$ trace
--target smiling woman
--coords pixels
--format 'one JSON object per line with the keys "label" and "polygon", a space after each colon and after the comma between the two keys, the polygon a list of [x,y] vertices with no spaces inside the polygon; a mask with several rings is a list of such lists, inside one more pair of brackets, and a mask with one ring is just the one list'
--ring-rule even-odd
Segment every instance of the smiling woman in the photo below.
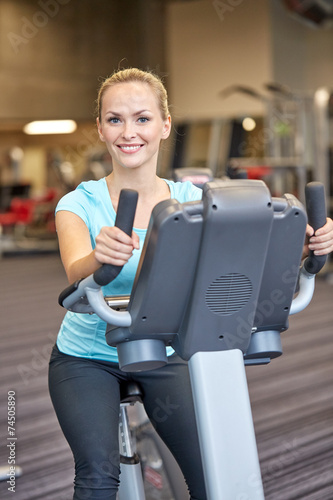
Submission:
{"label": "smiling woman", "polygon": [[[103,83],[99,93],[97,126],[100,139],[104,142],[112,158],[113,172],[103,179],[83,183],[60,200],[57,208],[56,221],[61,257],[70,282],[88,276],[104,263],[124,266],[117,278],[102,290],[107,296],[130,295],[153,206],[171,197],[182,203],[201,199],[202,192],[189,182],[177,183],[159,178],[156,173],[160,143],[169,136],[171,124],[166,91],[160,79],[154,75],[137,69],[129,69],[115,73]],[[116,500],[119,471],[118,438],[119,382],[128,377],[119,368],[116,348],[108,346],[105,339],[106,324],[94,314],[84,315],[68,312],[61,326],[50,364],[50,394],[60,423],[74,455],[76,470],[74,499],[84,498]],[[145,410],[155,422],[158,432],[172,451],[182,470],[193,498],[205,500],[206,496],[187,363],[173,353],[167,366],[151,372],[130,375],[143,387]],[[134,189],[140,194],[131,237],[114,226],[120,193],[123,188]],[[175,411],[166,418],[156,420],[156,400],[170,401]],[[96,464],[108,464],[99,471],[99,482],[88,479],[96,476]]]}
{"label": "smiling woman", "polygon": [[169,137],[171,121],[170,115],[163,119],[155,96],[148,83],[136,82],[129,82],[110,86],[104,91],[100,117],[96,120],[101,141],[105,142],[113,161],[113,171],[121,175],[121,168],[136,168],[141,167],[140,173],[143,177],[146,184],[148,175],[156,181],[156,167],[160,141]]}

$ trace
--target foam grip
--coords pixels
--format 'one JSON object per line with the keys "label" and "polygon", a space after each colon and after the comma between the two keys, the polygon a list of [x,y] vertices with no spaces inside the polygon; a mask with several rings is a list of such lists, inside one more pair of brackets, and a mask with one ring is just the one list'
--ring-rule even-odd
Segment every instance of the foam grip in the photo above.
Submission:
{"label": "foam grip", "polygon": [[[123,189],[120,194],[115,222],[115,226],[124,231],[127,235],[131,236],[137,203],[138,199],[138,195],[137,191],[129,189]],[[103,264],[93,275],[96,283],[101,286],[105,286],[116,278],[120,272],[123,266],[116,266],[108,264]]]}
{"label": "foam grip", "polygon": [[315,231],[321,227],[326,224],[326,214],[325,193],[324,184],[317,182],[311,182],[305,187],[306,206],[309,224]]}
{"label": "foam grip", "polygon": [[[325,225],[326,221],[326,212],[325,193],[324,184],[317,182],[312,182],[306,185],[305,192],[306,206],[309,224],[315,231]],[[326,263],[327,255],[319,256],[315,256],[311,250],[304,264],[305,269],[312,274],[318,273]]]}
{"label": "foam grip", "polygon": [[115,222],[115,226],[124,231],[127,235],[131,236],[133,227],[134,220],[138,198],[138,192],[134,190],[128,189],[123,189],[120,194]]}

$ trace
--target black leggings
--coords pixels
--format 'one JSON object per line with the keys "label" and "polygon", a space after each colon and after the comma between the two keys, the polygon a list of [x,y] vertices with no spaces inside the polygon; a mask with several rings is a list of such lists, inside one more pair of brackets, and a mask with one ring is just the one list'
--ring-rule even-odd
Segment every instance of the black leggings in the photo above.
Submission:
{"label": "black leggings", "polygon": [[55,345],[51,357],[49,371],[49,388],[52,401],[62,430],[73,452],[75,464],[74,500],[115,500],[119,482],[119,459],[118,436],[119,408],[120,401],[119,384],[122,380],[134,380],[140,383],[143,390],[143,400],[145,409],[152,423],[175,457],[181,468],[187,483],[192,500],[205,500],[206,496],[192,399],[187,364],[176,355],[172,355],[165,367],[153,371],[128,374],[121,371],[116,363],[94,360],[71,356],[61,353]]}

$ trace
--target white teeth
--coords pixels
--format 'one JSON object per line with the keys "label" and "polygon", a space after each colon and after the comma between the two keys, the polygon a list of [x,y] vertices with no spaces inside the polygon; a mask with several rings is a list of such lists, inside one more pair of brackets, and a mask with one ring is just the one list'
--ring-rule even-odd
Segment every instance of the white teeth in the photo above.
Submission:
{"label": "white teeth", "polygon": [[121,149],[129,151],[133,151],[138,149],[141,147],[139,146],[121,146]]}

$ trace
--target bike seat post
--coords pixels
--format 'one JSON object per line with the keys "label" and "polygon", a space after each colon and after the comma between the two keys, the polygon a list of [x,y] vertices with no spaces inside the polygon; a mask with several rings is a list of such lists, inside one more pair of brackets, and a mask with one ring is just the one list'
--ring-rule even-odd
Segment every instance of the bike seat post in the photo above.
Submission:
{"label": "bike seat post", "polygon": [[121,468],[120,483],[118,496],[120,500],[145,500],[144,486],[140,462],[138,456],[135,452],[132,439],[131,434],[127,409],[128,405],[133,405],[138,401],[142,401],[142,392],[140,386],[134,382],[125,381],[120,384],[120,410],[119,433],[120,468]]}
{"label": "bike seat post", "polygon": [[128,416],[127,407],[131,403],[123,403],[120,405],[119,422],[119,450],[121,455],[125,457],[133,457],[134,453],[133,449]]}
{"label": "bike seat post", "polygon": [[127,410],[127,406],[133,405],[137,402],[142,402],[142,392],[140,386],[134,382],[124,381],[120,387],[120,395],[121,399],[120,402],[119,425],[119,446],[120,454],[124,457],[132,457],[135,455],[135,451],[133,445],[130,428],[128,414]]}

